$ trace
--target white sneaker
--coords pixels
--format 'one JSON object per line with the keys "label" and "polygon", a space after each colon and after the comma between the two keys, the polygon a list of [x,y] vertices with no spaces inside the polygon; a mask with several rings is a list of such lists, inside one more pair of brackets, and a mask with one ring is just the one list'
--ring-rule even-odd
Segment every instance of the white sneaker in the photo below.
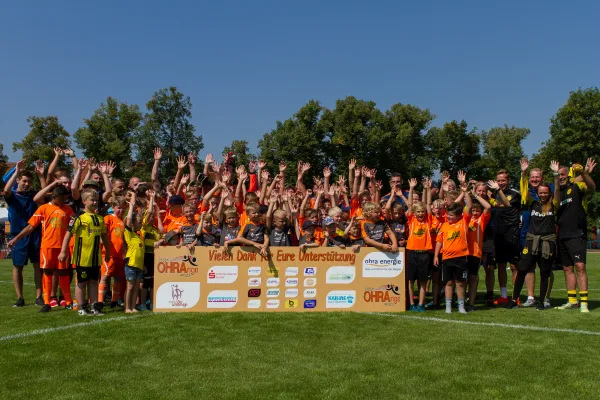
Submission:
{"label": "white sneaker", "polygon": [[106,315],[100,311],[99,311],[95,309],[94,308],[90,314],[94,316],[101,316]]}
{"label": "white sneaker", "polygon": [[521,307],[532,307],[536,305],[536,301],[533,299],[528,298],[527,301],[522,304],[521,303]]}
{"label": "white sneaker", "polygon": [[589,313],[590,311],[588,307],[588,303],[581,303],[580,308],[580,312],[585,313]]}
{"label": "white sneaker", "polygon": [[90,311],[89,313],[85,308],[80,308],[78,311],[78,315],[81,316],[87,316],[91,315]]}
{"label": "white sneaker", "polygon": [[561,306],[556,307],[556,309],[563,310],[568,310],[580,308],[578,303],[571,303],[569,302]]}
{"label": "white sneaker", "polygon": [[547,309],[551,308],[551,304],[549,299],[547,297],[544,302],[544,308]]}

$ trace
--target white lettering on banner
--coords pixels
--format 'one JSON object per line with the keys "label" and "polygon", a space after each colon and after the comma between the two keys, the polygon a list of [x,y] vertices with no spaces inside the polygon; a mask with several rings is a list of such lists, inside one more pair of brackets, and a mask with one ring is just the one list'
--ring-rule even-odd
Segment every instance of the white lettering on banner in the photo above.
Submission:
{"label": "white lettering on banner", "polygon": [[399,276],[403,269],[403,258],[404,254],[402,251],[397,253],[390,253],[376,252],[368,254],[363,261],[363,277],[368,278],[391,278]]}
{"label": "white lettering on banner", "polygon": [[356,300],[356,291],[352,290],[339,290],[335,291],[330,291],[327,295],[326,304],[326,308],[351,308],[355,304]]}
{"label": "white lettering on banner", "polygon": [[316,290],[315,288],[311,288],[309,289],[305,289],[304,292],[304,297],[307,298],[315,298],[316,296]]}
{"label": "white lettering on banner", "polygon": [[179,308],[190,308],[195,306],[198,302],[200,298],[200,282],[165,282],[157,289],[156,298],[156,308],[166,308],[170,309]]}
{"label": "white lettering on banner", "polygon": [[261,300],[259,299],[251,299],[249,300],[248,301],[248,308],[251,309],[255,309],[260,308],[261,304]]}
{"label": "white lettering on banner", "polygon": [[354,281],[355,277],[355,266],[335,266],[329,268],[326,273],[326,283],[333,284],[348,284]]}
{"label": "white lettering on banner", "polygon": [[298,289],[286,289],[285,293],[285,297],[288,298],[294,298],[298,297],[298,293],[299,293]]}
{"label": "white lettering on banner", "polygon": [[268,278],[267,281],[267,286],[270,287],[274,287],[279,286],[280,282],[280,278]]}
{"label": "white lettering on banner", "polygon": [[297,276],[298,272],[298,267],[287,267],[285,271],[285,276]]}
{"label": "white lettering on banner", "polygon": [[238,298],[238,290],[215,290],[210,292],[207,298],[207,308],[233,308],[237,304]]}
{"label": "white lettering on banner", "polygon": [[280,289],[268,289],[266,293],[266,296],[269,297],[278,297],[280,293]]}
{"label": "white lettering on banner", "polygon": [[208,270],[207,275],[207,282],[217,284],[227,284],[232,283],[236,281],[238,276],[238,266],[213,266]]}
{"label": "white lettering on banner", "polygon": [[251,287],[256,287],[261,286],[262,282],[262,280],[260,277],[257,277],[253,278],[249,278],[248,281],[248,286]]}
{"label": "white lettering on banner", "polygon": [[249,267],[248,270],[248,276],[259,276],[261,275],[262,267],[260,266],[257,266],[253,267]]}
{"label": "white lettering on banner", "polygon": [[285,286],[288,287],[293,287],[298,285],[298,279],[296,278],[287,278],[285,282]]}
{"label": "white lettering on banner", "polygon": [[271,299],[269,300],[267,300],[266,305],[267,308],[272,309],[278,308],[280,304],[280,300],[276,299],[277,300]]}

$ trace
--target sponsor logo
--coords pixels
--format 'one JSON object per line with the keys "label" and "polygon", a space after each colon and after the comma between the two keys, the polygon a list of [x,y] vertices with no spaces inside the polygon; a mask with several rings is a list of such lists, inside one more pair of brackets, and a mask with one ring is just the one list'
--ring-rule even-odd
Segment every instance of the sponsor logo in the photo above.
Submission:
{"label": "sponsor logo", "polygon": [[285,293],[285,297],[288,298],[293,298],[298,297],[298,289],[286,289]]}
{"label": "sponsor logo", "polygon": [[207,275],[207,282],[217,284],[227,284],[232,283],[236,281],[238,276],[238,266],[213,266],[208,270]]}
{"label": "sponsor logo", "polygon": [[268,278],[267,281],[267,285],[268,287],[272,287],[279,286],[280,282],[280,278]]}
{"label": "sponsor logo", "polygon": [[305,267],[304,270],[304,276],[315,276],[316,274],[316,267]]}
{"label": "sponsor logo", "polygon": [[259,276],[258,278],[249,278],[248,281],[248,286],[253,287],[260,286],[262,282],[262,280]]}
{"label": "sponsor logo", "polygon": [[191,265],[196,266],[197,266],[196,261],[197,263],[197,260],[195,256],[191,255],[187,255],[183,256],[183,261],[186,262],[186,261],[190,263]]}
{"label": "sponsor logo", "polygon": [[304,281],[304,286],[307,287],[314,287],[316,284],[316,278],[305,278]]}
{"label": "sponsor logo", "polygon": [[285,276],[297,276],[298,272],[298,267],[287,267],[285,271]]}
{"label": "sponsor logo", "polygon": [[278,297],[280,293],[280,289],[267,289],[266,296],[269,297]]}
{"label": "sponsor logo", "polygon": [[194,263],[190,262],[190,258],[186,255],[187,256],[180,256],[172,258],[168,257],[162,257],[157,260],[156,269],[159,273],[168,274],[177,274],[184,277],[189,277],[199,273],[199,268],[194,264],[196,261],[195,257],[192,258]]}
{"label": "sponsor logo", "polygon": [[251,309],[256,309],[261,307],[261,300],[259,299],[252,299],[248,300],[248,308]]}
{"label": "sponsor logo", "polygon": [[404,252],[394,253],[373,252],[367,255],[363,261],[363,277],[368,278],[391,278],[399,276],[403,270]]}
{"label": "sponsor logo", "polygon": [[524,255],[527,255],[529,250],[527,249],[529,248],[525,247],[522,252]]}
{"label": "sponsor logo", "polygon": [[249,267],[248,270],[248,276],[257,276],[261,275],[262,269],[262,267],[260,266],[256,266],[254,267]]}
{"label": "sponsor logo", "polygon": [[305,289],[304,292],[304,297],[307,298],[312,298],[316,297],[316,290],[315,288],[311,288],[309,289]]}
{"label": "sponsor logo", "polygon": [[402,301],[402,297],[398,286],[391,284],[390,284],[372,288],[366,287],[363,295],[363,300],[368,303],[382,303],[387,306],[392,306],[398,304]]}
{"label": "sponsor logo", "polygon": [[297,286],[298,284],[298,279],[296,278],[287,278],[285,281],[285,285],[286,287],[290,287]]}
{"label": "sponsor logo", "polygon": [[207,308],[233,308],[237,304],[238,298],[238,290],[215,290],[210,292],[207,298]]}
{"label": "sponsor logo", "polygon": [[190,308],[196,305],[200,298],[200,282],[166,282],[158,288],[156,296],[157,299],[156,304],[156,308]]}
{"label": "sponsor logo", "polygon": [[305,300],[304,303],[304,308],[307,309],[315,308],[316,306],[316,300]]}
{"label": "sponsor logo", "polygon": [[259,288],[257,289],[249,289],[248,292],[248,297],[260,297],[261,293],[261,289]]}
{"label": "sponsor logo", "polygon": [[326,308],[338,308],[336,309],[351,308],[355,304],[356,296],[356,291],[352,290],[336,290],[328,293],[326,300]]}
{"label": "sponsor logo", "polygon": [[298,306],[298,300],[296,299],[287,299],[285,302],[285,308],[297,308]]}
{"label": "sponsor logo", "polygon": [[272,299],[271,300],[267,300],[266,304],[266,308],[270,309],[274,309],[279,307],[280,303],[280,300],[274,299],[276,300]]}
{"label": "sponsor logo", "polygon": [[333,284],[348,284],[354,281],[355,277],[355,266],[335,266],[329,268],[326,273],[326,283]]}

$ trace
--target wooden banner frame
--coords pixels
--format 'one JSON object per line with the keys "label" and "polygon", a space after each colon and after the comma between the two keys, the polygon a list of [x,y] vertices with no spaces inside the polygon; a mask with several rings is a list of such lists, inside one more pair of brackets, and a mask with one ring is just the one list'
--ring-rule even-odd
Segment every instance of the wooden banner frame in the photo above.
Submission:
{"label": "wooden banner frame", "polygon": [[196,247],[193,252],[184,247],[180,248],[169,246],[155,249],[154,312],[211,312],[215,311],[244,312],[307,312],[330,311],[391,312],[406,311],[405,250],[401,247],[398,253],[384,253],[371,248],[362,248],[356,253],[351,250],[333,247],[309,249],[304,252],[296,247],[270,247],[268,258],[262,257],[254,247],[231,247],[229,253],[224,253],[222,248],[206,247]]}

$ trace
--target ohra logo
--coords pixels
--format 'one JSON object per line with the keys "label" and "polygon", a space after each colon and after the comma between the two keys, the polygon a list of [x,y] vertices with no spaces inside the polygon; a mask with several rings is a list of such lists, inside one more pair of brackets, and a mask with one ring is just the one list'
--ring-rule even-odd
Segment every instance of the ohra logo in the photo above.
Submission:
{"label": "ohra logo", "polygon": [[186,261],[190,263],[191,265],[196,266],[197,266],[196,261],[197,263],[197,260],[195,256],[191,255],[185,255],[187,256],[183,256],[183,261],[186,262]]}
{"label": "ohra logo", "polygon": [[157,268],[158,272],[162,273],[173,274],[179,274],[183,276],[190,276],[198,273],[199,271],[198,267],[191,266],[182,260],[183,261],[161,261],[157,263]]}

